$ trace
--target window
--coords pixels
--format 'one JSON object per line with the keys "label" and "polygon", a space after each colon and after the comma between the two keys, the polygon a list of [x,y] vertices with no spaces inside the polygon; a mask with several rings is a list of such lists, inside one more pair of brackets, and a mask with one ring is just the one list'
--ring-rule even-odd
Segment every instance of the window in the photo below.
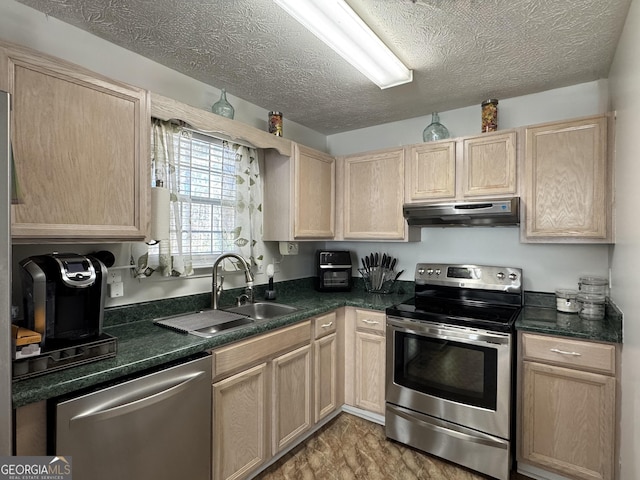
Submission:
{"label": "window", "polygon": [[[233,241],[232,232],[236,224],[236,205],[237,201],[235,152],[230,148],[225,148],[224,142],[219,139],[185,130],[180,133],[173,135],[176,170],[170,173],[168,181],[170,190],[178,193],[179,202],[171,201],[170,224],[170,243],[171,255],[187,255],[191,254],[194,266],[203,265],[210,266],[215,258],[223,252],[239,251]],[[179,239],[176,226],[176,221],[181,221],[182,227]],[[159,254],[159,247],[155,246],[149,249],[151,254]]]}

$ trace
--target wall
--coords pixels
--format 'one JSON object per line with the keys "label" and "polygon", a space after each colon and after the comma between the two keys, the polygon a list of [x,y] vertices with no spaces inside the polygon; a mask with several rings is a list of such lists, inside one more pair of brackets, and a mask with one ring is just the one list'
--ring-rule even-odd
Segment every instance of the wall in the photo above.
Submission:
{"label": "wall", "polygon": [[616,244],[612,249],[613,290],[612,297],[624,312],[621,394],[621,480],[634,480],[640,478],[640,373],[640,297],[638,293],[637,274],[640,270],[640,226],[637,206],[640,202],[640,190],[637,185],[640,178],[640,163],[638,159],[638,133],[640,129],[640,58],[637,53],[640,42],[640,2],[633,0],[617,50],[610,73],[611,104],[617,115],[616,128]]}
{"label": "wall", "polygon": [[[499,129],[505,129],[589,115],[606,112],[608,105],[608,86],[606,80],[591,82],[529,95],[499,100],[499,112],[498,117]],[[422,142],[422,133],[425,127],[431,123],[431,115],[414,118],[332,135],[327,138],[328,151],[334,155],[344,155],[369,150],[413,144]],[[481,130],[481,106],[477,105],[439,113],[441,123],[448,128],[451,138],[478,134]]]}
{"label": "wall", "polygon": [[[406,270],[400,279],[412,280],[416,262],[491,264],[523,268],[525,290],[551,292],[560,287],[576,288],[579,276],[586,273],[607,276],[609,267],[608,245],[545,245],[520,243],[518,228],[502,228],[422,228],[421,242],[405,244],[355,243],[331,243],[325,247],[352,249],[359,258],[372,251],[383,251],[399,257],[401,268]],[[503,129],[586,116],[606,112],[608,105],[608,82],[601,80],[499,101],[499,128]],[[432,121],[430,116],[416,118],[328,136],[329,153],[340,155],[422,142],[422,129]],[[440,113],[441,122],[449,129],[452,137],[478,134],[480,129],[480,105]]]}

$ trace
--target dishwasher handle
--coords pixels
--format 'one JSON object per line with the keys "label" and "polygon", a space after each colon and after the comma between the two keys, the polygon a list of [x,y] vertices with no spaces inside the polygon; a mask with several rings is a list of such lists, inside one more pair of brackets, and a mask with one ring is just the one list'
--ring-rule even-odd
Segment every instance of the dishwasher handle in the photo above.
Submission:
{"label": "dishwasher handle", "polygon": [[73,417],[68,421],[71,423],[81,421],[90,421],[95,422],[126,414],[149,406],[162,401],[179,394],[190,387],[190,385],[198,381],[201,377],[206,376],[205,372],[201,371],[171,379],[162,385],[171,384],[166,388],[164,388],[160,391],[140,398],[136,398],[140,395],[139,389],[127,395],[123,395],[115,406],[110,405],[106,408],[102,406],[96,408],[82,413]]}

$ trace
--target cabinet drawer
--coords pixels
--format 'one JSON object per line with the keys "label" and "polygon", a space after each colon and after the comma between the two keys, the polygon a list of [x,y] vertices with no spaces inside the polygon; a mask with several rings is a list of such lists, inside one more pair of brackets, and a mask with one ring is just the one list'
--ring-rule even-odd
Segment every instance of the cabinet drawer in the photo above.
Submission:
{"label": "cabinet drawer", "polygon": [[337,321],[337,316],[335,311],[316,317],[314,320],[314,338],[320,338],[336,331]]}
{"label": "cabinet drawer", "polygon": [[615,345],[604,344],[558,337],[529,334],[523,333],[522,338],[524,359],[529,360],[548,362],[563,366],[601,372],[615,375]]}
{"label": "cabinet drawer", "polygon": [[378,312],[367,310],[356,309],[356,328],[359,330],[370,330],[382,333],[385,331],[386,315],[384,312]]}
{"label": "cabinet drawer", "polygon": [[217,381],[222,377],[249,367],[304,344],[310,342],[311,329],[309,320],[301,323],[273,331],[263,335],[229,345],[212,351],[213,365],[213,380]]}

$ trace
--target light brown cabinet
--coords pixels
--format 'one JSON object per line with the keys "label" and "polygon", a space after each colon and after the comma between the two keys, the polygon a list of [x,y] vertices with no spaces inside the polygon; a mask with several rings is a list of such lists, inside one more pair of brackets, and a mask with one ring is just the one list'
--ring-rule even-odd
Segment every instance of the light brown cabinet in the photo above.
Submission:
{"label": "light brown cabinet", "polygon": [[432,143],[426,143],[408,147],[405,189],[406,187],[406,196],[405,201],[408,203],[434,200],[439,199],[454,199],[456,194],[456,150],[454,141],[440,141]]}
{"label": "light brown cabinet", "polygon": [[275,455],[289,445],[312,425],[311,398],[312,373],[311,368],[311,349],[308,344],[294,351],[275,358],[272,363],[272,396],[273,400],[272,421],[273,440],[272,445],[272,454]]}
{"label": "light brown cabinet", "polygon": [[473,197],[513,195],[517,193],[517,136],[515,131],[505,131],[464,138],[407,146],[407,163],[405,179],[406,190],[405,203],[416,203],[443,200],[463,199]]}
{"label": "light brown cabinet", "polygon": [[385,353],[386,349],[385,340],[386,316],[384,312],[352,308],[348,308],[345,320],[345,403],[370,412],[383,415],[385,407]]}
{"label": "light brown cabinet", "polygon": [[616,372],[616,350],[615,345],[583,341],[550,336],[522,333],[521,396],[521,443],[520,461],[575,479],[604,480],[614,478]]}
{"label": "light brown cabinet", "polygon": [[311,321],[305,321],[300,323],[219,348],[212,351],[213,371],[213,420],[212,433],[213,443],[212,468],[214,480],[243,479],[254,473],[277,452],[291,443],[311,425]]}
{"label": "light brown cabinet", "polygon": [[609,134],[607,117],[603,115],[583,119],[532,126],[526,129],[525,178],[525,209],[526,223],[523,235],[523,241],[571,242],[612,243],[612,172],[607,140]]}
{"label": "light brown cabinet", "polygon": [[338,354],[337,313],[336,311],[314,318],[314,340],[313,344],[314,354],[314,418],[315,424],[335,411],[338,407],[339,376],[338,365],[340,358]]}
{"label": "light brown cabinet", "polygon": [[268,427],[267,364],[263,363],[214,384],[213,393],[213,479],[226,480],[244,478],[262,464],[270,457],[268,449]]}
{"label": "light brown cabinet", "polygon": [[343,238],[355,240],[408,240],[408,230],[402,211],[404,192],[404,148],[395,148],[373,152],[339,157],[341,174],[343,210]]}
{"label": "light brown cabinet", "polygon": [[292,156],[283,155],[274,150],[265,150],[263,215],[264,213],[263,240],[280,241],[314,239],[332,239],[335,235],[336,162],[334,157],[301,145],[293,143]]}
{"label": "light brown cabinet", "polygon": [[12,235],[15,242],[35,242],[93,240],[144,240],[148,230],[148,221],[150,117],[148,92],[98,75],[73,65],[22,47],[0,43],[0,88],[12,94],[11,138],[17,179],[22,193],[21,203],[12,206]]}

